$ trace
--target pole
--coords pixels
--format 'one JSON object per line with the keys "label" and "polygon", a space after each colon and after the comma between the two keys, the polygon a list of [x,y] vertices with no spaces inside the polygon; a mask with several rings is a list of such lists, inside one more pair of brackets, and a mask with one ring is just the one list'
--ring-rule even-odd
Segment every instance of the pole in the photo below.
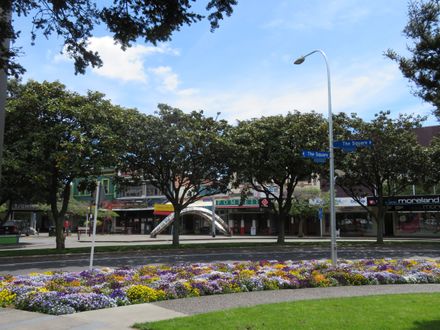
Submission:
{"label": "pole", "polygon": [[334,158],[333,135],[333,122],[332,113],[331,90],[331,84],[330,71],[328,62],[326,54],[321,50],[317,49],[301,57],[293,62],[298,65],[304,62],[305,58],[315,53],[319,53],[323,56],[326,66],[327,75],[328,99],[328,120],[329,130],[328,134],[329,140],[329,163],[330,167],[329,172],[330,178],[330,216],[331,238],[331,257],[332,265],[335,266],[337,265],[337,256],[336,233],[336,223],[335,200],[335,187],[334,164]]}
{"label": "pole", "polygon": [[216,237],[215,219],[215,208],[216,204],[214,196],[212,199],[212,236],[213,238]]}
{"label": "pole", "polygon": [[100,182],[98,181],[97,181],[96,195],[95,200],[95,208],[94,215],[93,228],[92,241],[90,259],[90,264],[89,269],[92,270],[93,268],[94,251],[95,245],[96,228],[98,211],[99,205],[100,186]]}
{"label": "pole", "polygon": [[[6,63],[8,63],[5,52],[6,54],[10,48],[10,38],[3,39],[2,48],[5,53],[0,55],[5,62],[4,67],[0,69],[0,181],[1,179],[2,168],[3,158],[4,135],[5,123],[5,119],[7,91],[7,76]],[[6,23],[10,25],[11,23],[11,9],[4,12],[0,9],[0,20],[5,20]]]}

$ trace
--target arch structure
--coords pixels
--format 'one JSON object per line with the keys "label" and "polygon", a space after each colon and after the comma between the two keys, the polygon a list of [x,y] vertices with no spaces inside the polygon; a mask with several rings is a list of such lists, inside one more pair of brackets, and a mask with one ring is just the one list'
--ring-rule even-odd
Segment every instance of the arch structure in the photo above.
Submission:
{"label": "arch structure", "polygon": [[[193,214],[198,215],[211,222],[212,225],[212,211],[206,208],[202,207],[188,207],[181,211],[181,215]],[[163,231],[174,222],[174,212],[164,218],[158,226],[156,226],[150,234],[150,238],[154,238]],[[228,226],[221,217],[215,214],[215,226],[217,230],[218,230],[226,235],[230,236],[230,231]]]}

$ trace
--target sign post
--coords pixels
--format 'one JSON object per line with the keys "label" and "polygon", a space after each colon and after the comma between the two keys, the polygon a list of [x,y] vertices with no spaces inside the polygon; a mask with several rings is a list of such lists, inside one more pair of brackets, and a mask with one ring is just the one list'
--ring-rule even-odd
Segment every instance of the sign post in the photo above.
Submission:
{"label": "sign post", "polygon": [[215,238],[216,236],[215,219],[215,208],[216,202],[214,196],[212,199],[212,237]]}
{"label": "sign post", "polygon": [[92,270],[93,268],[95,242],[96,230],[98,212],[100,195],[100,181],[98,180],[97,184],[95,202],[94,219],[93,224],[93,228],[92,241],[90,257],[90,264],[89,269]]}

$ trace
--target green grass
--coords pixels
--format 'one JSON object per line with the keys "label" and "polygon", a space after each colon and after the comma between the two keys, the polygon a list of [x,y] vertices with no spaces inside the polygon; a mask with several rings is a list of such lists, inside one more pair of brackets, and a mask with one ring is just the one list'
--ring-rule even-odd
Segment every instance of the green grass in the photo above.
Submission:
{"label": "green grass", "polygon": [[367,329],[376,330],[387,329],[436,330],[440,329],[440,293],[430,294],[412,294],[384,295],[360,297],[314,300],[262,305],[249,308],[239,308],[157,322],[135,324],[135,328],[146,330],[173,329],[206,329],[213,330],[218,329],[222,330],[231,329],[241,330],[294,329],[349,329],[358,330]]}

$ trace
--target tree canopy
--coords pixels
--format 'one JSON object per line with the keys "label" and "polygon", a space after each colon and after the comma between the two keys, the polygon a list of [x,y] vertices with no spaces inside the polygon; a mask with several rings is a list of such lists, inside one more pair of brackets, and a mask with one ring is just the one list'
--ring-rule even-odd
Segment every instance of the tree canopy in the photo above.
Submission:
{"label": "tree canopy", "polygon": [[412,56],[406,57],[398,54],[392,50],[386,51],[386,56],[398,63],[401,71],[404,76],[415,84],[414,94],[420,97],[427,102],[432,104],[435,108],[434,113],[440,119],[440,28],[439,24],[440,20],[440,0],[414,0],[409,2],[408,17],[408,22],[403,31],[404,35],[411,40],[411,44],[406,47]]}
{"label": "tree canopy", "polygon": [[[396,195],[409,185],[415,183],[423,176],[424,166],[427,162],[427,156],[417,141],[414,128],[419,127],[424,119],[420,117],[414,117],[410,115],[401,115],[396,119],[392,119],[389,112],[379,112],[372,121],[366,122],[354,114],[350,117],[342,113],[337,116],[335,121],[339,132],[338,138],[342,140],[372,140],[371,147],[361,148],[349,153],[335,152],[336,168],[345,173],[337,178],[336,184],[361,205],[377,222],[377,243],[383,243],[383,226],[386,209],[383,205],[383,197]],[[360,201],[367,196],[378,198],[377,208],[371,209]],[[341,135],[341,128],[345,133]]]}
{"label": "tree canopy", "polygon": [[184,25],[190,25],[206,18],[210,23],[212,31],[219,27],[219,21],[233,13],[233,6],[237,4],[237,0],[208,0],[204,9],[199,5],[200,1],[192,0],[154,0],[144,1],[126,0],[104,1],[76,0],[59,1],[53,0],[46,1],[36,0],[6,0],[1,2],[0,7],[0,69],[7,68],[8,73],[15,75],[22,73],[25,69],[15,60],[20,53],[20,49],[14,48],[9,48],[3,42],[8,39],[13,42],[19,38],[20,33],[8,16],[11,12],[13,15],[29,17],[33,28],[31,34],[32,42],[36,41],[39,32],[46,38],[53,34],[60,36],[64,44],[64,50],[74,61],[75,73],[84,73],[87,66],[97,67],[102,64],[99,54],[88,49],[88,40],[94,33],[97,25],[104,24],[115,40],[124,49],[139,39],[155,44],[158,42],[170,40],[174,31],[178,31]]}
{"label": "tree canopy", "polygon": [[157,115],[143,116],[137,119],[137,124],[131,128],[130,134],[126,137],[127,143],[127,149],[120,163],[122,171],[131,174],[132,178],[140,177],[160,189],[174,207],[175,217],[173,235],[173,245],[179,245],[180,211],[203,196],[212,195],[227,189],[232,173],[232,168],[229,162],[229,158],[232,152],[228,138],[229,126],[226,121],[204,116],[203,111],[194,111],[188,114],[178,109],[161,104]]}
{"label": "tree canopy", "polygon": [[64,249],[64,238],[62,234],[62,225],[69,201],[72,181],[76,178],[88,178],[99,175],[102,169],[115,165],[120,149],[119,122],[124,110],[114,106],[99,93],[91,92],[84,96],[67,90],[59,81],[54,83],[30,81],[11,89],[7,105],[7,117],[5,133],[5,155],[9,158],[5,163],[15,163],[19,165],[9,169],[8,175],[3,176],[1,186],[6,186],[5,180],[24,176],[27,180],[19,180],[13,187],[17,188],[17,184],[25,184],[20,190],[28,189],[38,196],[38,201],[46,203],[50,205],[57,232],[57,248]]}
{"label": "tree canopy", "polygon": [[266,195],[266,197],[273,200],[272,210],[277,215],[278,235],[278,243],[284,243],[284,227],[285,219],[291,210],[295,188],[299,181],[309,178],[315,173],[319,173],[322,166],[316,164],[302,156],[302,150],[327,150],[326,137],[327,125],[321,114],[313,113],[302,113],[295,111],[284,116],[282,115],[266,117],[239,122],[232,135],[236,150],[235,155],[236,166],[239,180],[250,185],[251,188]]}

